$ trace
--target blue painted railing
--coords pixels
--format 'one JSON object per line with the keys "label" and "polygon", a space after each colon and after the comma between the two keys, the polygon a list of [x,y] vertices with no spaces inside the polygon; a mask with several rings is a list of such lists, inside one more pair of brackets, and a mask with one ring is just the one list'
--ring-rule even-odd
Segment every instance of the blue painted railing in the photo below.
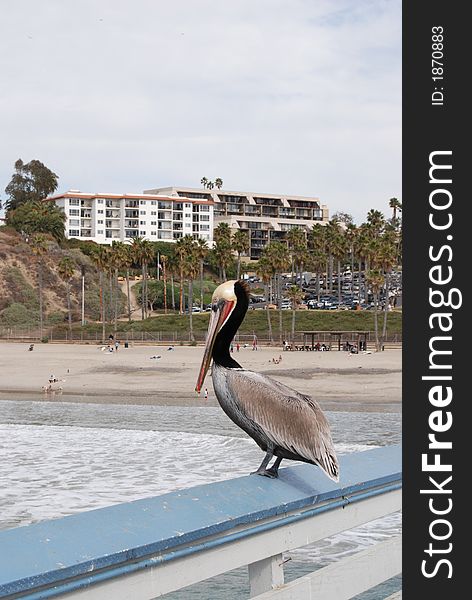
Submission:
{"label": "blue painted railing", "polygon": [[[399,509],[396,503],[379,509],[377,501],[375,510],[367,515],[356,509],[373,499],[381,499],[401,489],[401,452],[399,446],[390,446],[340,457],[341,481],[335,484],[312,465],[299,465],[281,469],[279,479],[275,480],[257,476],[247,476],[179,491],[0,532],[0,599],[26,598],[33,600],[70,595],[93,598],[92,589],[115,583],[115,591],[102,597],[118,598],[120,594],[116,590],[125,589],[128,581],[140,574],[153,580],[138,585],[133,595],[122,594],[123,598],[151,598],[243,564],[254,563],[277,553],[311,542],[317,536],[307,533],[302,543],[275,540],[263,555],[254,542],[265,534],[275,535],[282,530],[317,521],[323,515],[336,514],[347,518],[347,509],[354,510],[350,527]],[[207,569],[200,567],[196,576],[170,583],[162,578],[162,569],[175,562],[187,560],[198,555],[203,562],[205,555],[216,549],[220,549],[234,545],[233,559],[220,558]],[[238,558],[239,548],[244,555]],[[348,528],[343,520],[342,529]]]}

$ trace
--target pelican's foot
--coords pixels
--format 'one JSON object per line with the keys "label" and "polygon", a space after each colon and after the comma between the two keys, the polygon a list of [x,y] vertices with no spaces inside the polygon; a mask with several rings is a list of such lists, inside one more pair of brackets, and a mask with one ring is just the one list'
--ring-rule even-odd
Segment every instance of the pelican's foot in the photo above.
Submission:
{"label": "pelican's foot", "polygon": [[255,474],[256,475],[264,476],[270,478],[277,478],[278,476],[278,472],[272,469],[259,469],[256,471],[251,473],[251,475]]}

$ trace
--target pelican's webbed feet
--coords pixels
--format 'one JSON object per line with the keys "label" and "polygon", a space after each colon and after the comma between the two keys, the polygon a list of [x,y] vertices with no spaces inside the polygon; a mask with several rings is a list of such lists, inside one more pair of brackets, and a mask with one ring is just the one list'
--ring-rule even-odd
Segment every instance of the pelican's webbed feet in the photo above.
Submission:
{"label": "pelican's webbed feet", "polygon": [[278,457],[271,468],[267,469],[267,466],[273,456],[272,452],[268,451],[264,459],[259,467],[256,471],[250,474],[255,474],[271,478],[278,478],[278,469],[281,462],[282,458]]}

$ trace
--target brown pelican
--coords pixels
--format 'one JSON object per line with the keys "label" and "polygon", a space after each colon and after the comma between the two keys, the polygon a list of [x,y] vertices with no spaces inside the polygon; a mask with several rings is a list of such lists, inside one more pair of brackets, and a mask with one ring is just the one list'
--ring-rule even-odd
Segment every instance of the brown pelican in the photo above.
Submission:
{"label": "brown pelican", "polygon": [[[200,392],[212,358],[213,359],[212,380],[217,399],[225,413],[241,428],[252,437],[266,454],[256,474],[277,478],[280,462],[285,458],[317,465],[334,481],[339,481],[339,469],[328,422],[316,401],[268,377],[245,369],[232,358],[229,351],[230,344],[245,316],[249,302],[249,290],[243,281],[227,281],[219,286],[213,293],[210,319],[205,349],[195,391]],[[274,455],[276,459],[271,468],[266,468]]]}

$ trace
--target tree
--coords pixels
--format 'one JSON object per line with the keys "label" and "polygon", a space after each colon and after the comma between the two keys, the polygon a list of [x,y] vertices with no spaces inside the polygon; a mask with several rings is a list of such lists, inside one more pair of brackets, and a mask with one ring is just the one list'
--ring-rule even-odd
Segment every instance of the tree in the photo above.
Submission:
{"label": "tree", "polygon": [[288,232],[285,239],[287,240],[291,258],[292,270],[292,282],[293,280],[294,270],[297,274],[297,279],[299,279],[301,286],[302,275],[303,269],[307,259],[307,238],[305,230],[299,227],[293,227]]}
{"label": "tree", "polygon": [[397,211],[400,212],[402,211],[402,205],[400,201],[396,198],[394,197],[389,200],[389,207],[392,208],[393,213],[392,217],[394,221],[396,220],[397,216]]}
{"label": "tree", "polygon": [[[316,273],[317,281],[316,285],[317,287],[318,302],[320,298],[320,276],[325,272],[326,260],[326,232],[325,227],[317,223],[308,231],[307,238],[307,244],[309,253],[310,261]],[[325,286],[327,286],[327,282],[325,282]]]}
{"label": "tree", "polygon": [[208,254],[209,249],[206,240],[198,238],[196,242],[197,246],[195,251],[197,255],[200,262],[200,307],[203,311],[203,287],[204,265],[204,261]]}
{"label": "tree", "polygon": [[268,324],[269,343],[272,344],[273,340],[272,328],[270,315],[270,311],[268,307],[269,303],[269,286],[271,279],[273,275],[273,267],[270,263],[266,256],[262,255],[257,264],[256,271],[258,275],[262,280],[264,284],[265,289],[266,307],[266,312]]}
{"label": "tree", "polygon": [[216,178],[215,181],[215,186],[216,186],[218,190],[222,188],[223,184],[223,180],[220,178]]}
{"label": "tree", "polygon": [[31,247],[33,255],[36,257],[38,278],[39,313],[40,331],[40,338],[44,337],[43,336],[43,267],[43,258],[47,251],[47,237],[43,234],[35,234],[31,240]]}
{"label": "tree", "polygon": [[74,274],[75,270],[75,266],[73,261],[69,256],[64,256],[59,262],[58,267],[58,271],[61,278],[66,284],[67,303],[68,313],[68,323],[70,339],[72,339],[72,322],[71,299],[71,280]]}
{"label": "tree", "polygon": [[16,208],[10,208],[6,214],[6,223],[14,228],[19,232],[30,236],[38,233],[49,234],[55,238],[59,242],[64,239],[64,232],[65,212],[51,201],[27,201],[29,202],[19,204]]}
{"label": "tree", "polygon": [[119,268],[125,269],[125,273],[127,292],[127,304],[128,322],[131,322],[131,306],[130,287],[129,270],[132,265],[134,261],[131,247],[119,241],[119,246],[115,246],[115,248],[118,248],[118,260]]}
{"label": "tree", "polygon": [[187,278],[188,284],[188,299],[189,321],[189,330],[191,342],[195,342],[195,339],[193,329],[193,281],[198,275],[200,268],[200,262],[197,243],[189,236],[185,236],[184,239],[189,238],[186,241],[186,252],[184,258],[184,272]]}
{"label": "tree", "polygon": [[295,319],[296,311],[304,296],[304,294],[301,288],[293,284],[287,291],[286,293],[291,302],[292,312],[292,318],[291,335],[292,341],[294,340],[295,330]]}
{"label": "tree", "polygon": [[342,211],[337,211],[336,213],[332,215],[332,219],[330,219],[338,222],[338,223],[342,223],[347,226],[353,224],[353,219],[352,215],[346,212]]}
{"label": "tree", "polygon": [[132,239],[131,247],[133,259],[141,265],[142,275],[142,292],[141,296],[142,300],[141,303],[142,321],[147,317],[147,309],[148,305],[147,298],[147,269],[149,262],[154,258],[154,249],[151,242],[141,237],[136,237]]}
{"label": "tree", "polygon": [[226,269],[229,267],[233,260],[231,252],[231,231],[230,226],[226,223],[220,223],[214,230],[214,240],[215,244],[213,250],[213,252],[220,270],[220,279],[226,282]]}
{"label": "tree", "polygon": [[383,274],[380,270],[376,269],[367,272],[366,279],[367,284],[369,285],[372,291],[374,298],[374,327],[376,348],[377,352],[381,350],[381,345],[379,337],[378,318],[379,298],[379,294],[381,289],[384,284],[385,279]]}
{"label": "tree", "polygon": [[281,305],[282,301],[281,282],[281,273],[287,269],[290,264],[290,258],[287,246],[285,243],[278,241],[272,241],[264,247],[262,254],[271,265],[275,284],[277,300],[279,312],[279,333],[280,343],[282,343],[283,329],[283,321]]}
{"label": "tree", "polygon": [[231,245],[233,250],[237,252],[237,273],[236,278],[240,280],[241,264],[241,254],[248,252],[250,245],[248,232],[240,229],[239,229],[234,232],[232,239]]}
{"label": "tree", "polygon": [[186,271],[186,262],[188,255],[192,253],[194,242],[193,237],[189,235],[185,235],[184,237],[178,239],[175,245],[175,254],[177,262],[180,282],[179,293],[179,313],[183,314],[185,309],[184,302],[184,279]]}
{"label": "tree", "polygon": [[203,188],[206,188],[208,181],[209,180],[205,177],[202,177],[201,181],[199,182],[202,184]]}
{"label": "tree", "polygon": [[164,255],[161,255],[161,261],[163,273],[163,286],[164,284],[163,293],[163,302],[165,314],[167,314],[167,277],[166,266],[168,259],[167,255],[162,254]]}
{"label": "tree", "polygon": [[104,274],[106,271],[108,264],[108,255],[109,249],[102,245],[99,245],[95,251],[91,256],[91,258],[96,267],[99,272],[99,286],[100,308],[100,317],[102,324],[102,344],[105,340],[105,312],[104,289]]}
{"label": "tree", "polygon": [[19,158],[15,163],[15,171],[9,184],[6,186],[5,191],[8,196],[6,203],[6,211],[14,210],[23,204],[30,202],[38,202],[44,199],[58,188],[58,176],[38,160],[32,160],[26,164]]}

